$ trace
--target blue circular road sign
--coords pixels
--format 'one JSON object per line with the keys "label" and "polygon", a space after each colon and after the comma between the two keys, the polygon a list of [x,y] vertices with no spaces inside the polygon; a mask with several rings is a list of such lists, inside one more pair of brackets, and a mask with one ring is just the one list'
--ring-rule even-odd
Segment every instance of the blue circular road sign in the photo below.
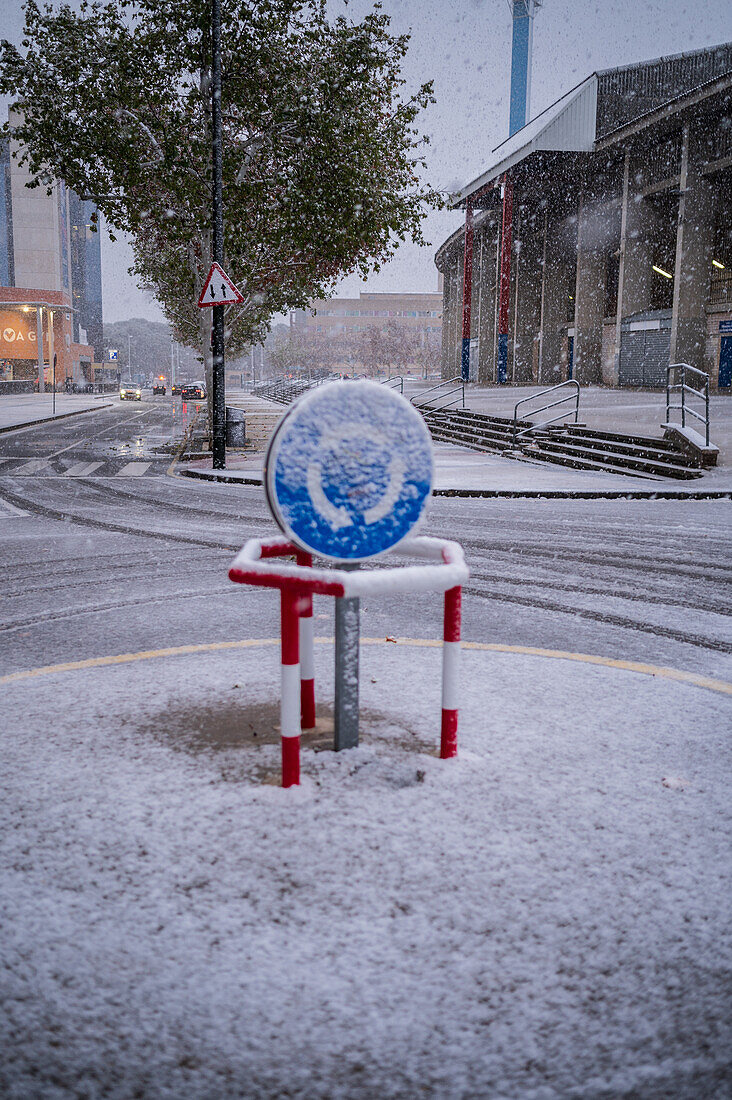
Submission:
{"label": "blue circular road sign", "polygon": [[431,438],[422,416],[404,397],[389,388],[370,381],[330,383],[304,394],[281,420],[271,440],[266,459],[264,482],[270,510],[283,532],[304,550],[340,561],[361,561],[392,548],[409,535],[421,518],[432,488],[433,467]]}

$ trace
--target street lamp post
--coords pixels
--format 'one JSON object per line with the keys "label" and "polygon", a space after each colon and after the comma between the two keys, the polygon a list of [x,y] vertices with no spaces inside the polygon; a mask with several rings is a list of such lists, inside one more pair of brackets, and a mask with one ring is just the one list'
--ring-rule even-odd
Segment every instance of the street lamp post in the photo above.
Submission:
{"label": "street lamp post", "polygon": [[[223,266],[223,159],[221,105],[221,13],[220,0],[212,0],[212,157],[213,179],[213,261]],[[213,309],[212,334],[212,464],[214,469],[224,469],[226,465],[225,436],[225,358],[224,335],[224,305],[214,305]]]}

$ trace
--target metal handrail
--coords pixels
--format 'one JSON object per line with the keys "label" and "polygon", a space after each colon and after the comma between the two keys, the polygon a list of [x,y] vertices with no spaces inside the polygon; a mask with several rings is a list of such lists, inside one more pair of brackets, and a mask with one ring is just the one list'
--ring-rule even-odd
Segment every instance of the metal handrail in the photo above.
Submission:
{"label": "metal handrail", "polygon": [[[672,411],[681,411],[681,426],[685,428],[687,414],[699,420],[705,427],[705,446],[709,446],[710,442],[709,419],[709,374],[686,363],[670,364],[667,368],[665,425],[672,425],[668,414]],[[705,410],[704,415],[687,406],[685,396],[687,392],[697,397],[704,398]],[[703,379],[703,390],[686,384],[686,372]],[[680,383],[671,384],[671,371],[680,370]],[[674,390],[680,393],[680,403],[676,405],[671,404],[671,394]]]}
{"label": "metal handrail", "polygon": [[565,413],[541,422],[532,424],[517,432],[518,420],[517,414],[519,407],[546,395],[567,387],[573,387],[574,393],[561,398],[557,401],[550,402],[532,411],[531,415],[537,415],[573,399],[575,403],[574,414],[574,423],[578,423],[580,388],[579,384],[576,380],[571,379],[545,389],[518,401],[514,407],[512,437],[512,445],[516,445],[517,439],[521,436],[548,426],[553,423],[566,419]]}
{"label": "metal handrail", "polygon": [[[465,384],[462,376],[458,375],[445,380],[414,395],[410,399],[412,404],[417,408],[438,411],[461,402],[462,407],[465,408]],[[442,394],[443,398],[452,398],[452,394],[460,394],[459,398],[452,399],[441,405],[435,406],[429,401],[422,402],[418,399],[437,390],[441,390],[453,384],[453,388]]]}
{"label": "metal handrail", "polygon": [[392,389],[398,389],[403,395],[404,385],[404,380],[403,376],[390,376],[390,377],[381,381],[380,385],[385,385]]}

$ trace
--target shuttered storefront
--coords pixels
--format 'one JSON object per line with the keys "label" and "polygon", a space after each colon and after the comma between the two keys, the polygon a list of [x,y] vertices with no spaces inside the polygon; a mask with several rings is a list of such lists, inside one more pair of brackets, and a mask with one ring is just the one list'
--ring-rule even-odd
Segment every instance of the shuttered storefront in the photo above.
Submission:
{"label": "shuttered storefront", "polygon": [[664,387],[666,383],[666,370],[670,361],[671,315],[660,318],[627,320],[622,323],[619,374],[619,385],[631,387]]}

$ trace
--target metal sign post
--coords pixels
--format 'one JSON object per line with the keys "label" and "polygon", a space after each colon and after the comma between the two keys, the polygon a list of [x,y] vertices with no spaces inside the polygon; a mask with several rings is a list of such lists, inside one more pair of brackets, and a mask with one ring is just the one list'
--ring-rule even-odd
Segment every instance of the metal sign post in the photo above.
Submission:
{"label": "metal sign post", "polygon": [[[335,599],[335,687],[334,714],[334,747],[336,751],[358,746],[359,740],[359,662],[360,640],[360,598],[343,596]],[[342,565],[342,568],[351,570],[359,567],[355,565]]]}
{"label": "metal sign post", "polygon": [[[223,159],[221,113],[221,19],[220,0],[212,0],[212,156],[213,178],[213,259],[215,263],[223,264]],[[225,432],[225,368],[224,305],[214,305],[213,310],[212,333],[212,452],[214,469],[224,469],[226,465]]]}

